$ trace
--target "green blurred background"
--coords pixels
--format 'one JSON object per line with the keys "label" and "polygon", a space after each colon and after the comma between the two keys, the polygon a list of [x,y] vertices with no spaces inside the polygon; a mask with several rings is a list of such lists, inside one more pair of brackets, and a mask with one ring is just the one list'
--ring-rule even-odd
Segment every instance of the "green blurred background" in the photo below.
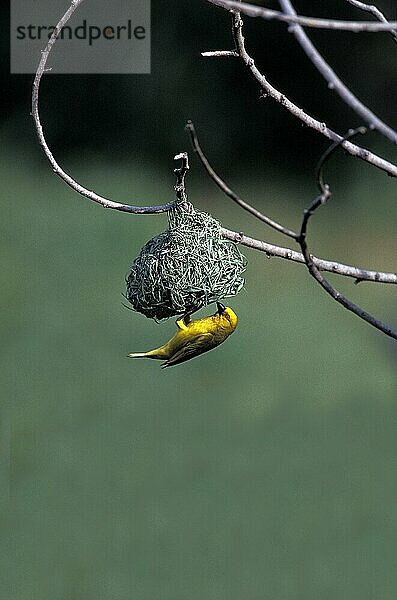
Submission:
{"label": "green blurred background", "polygon": [[[241,318],[238,330],[220,349],[163,372],[156,361],[127,361],[126,352],[150,349],[168,338],[175,328],[172,321],[158,325],[122,307],[125,273],[144,242],[166,226],[166,216],[132,216],[104,210],[76,195],[54,176],[38,148],[29,114],[30,76],[11,76],[9,97],[2,94],[1,230],[2,380],[1,446],[3,462],[2,565],[5,599],[39,600],[395,600],[397,587],[397,351],[394,343],[331,301],[300,266],[247,250],[246,290],[229,302]],[[229,15],[202,2],[176,3],[152,0],[153,67],[151,76],[49,76],[43,81],[42,116],[53,151],[65,169],[84,185],[116,200],[137,203],[159,203],[173,197],[173,154],[191,148],[183,128],[187,117],[194,120],[209,158],[234,189],[269,215],[294,228],[315,191],[313,168],[326,143],[268,100],[258,102],[258,90],[237,61],[200,59],[199,51],[230,47]],[[372,268],[396,271],[396,181],[341,153],[326,167],[334,198],[312,220],[310,235],[311,249],[321,256]],[[281,25],[247,20],[247,41],[271,80],[316,116],[342,131],[361,122],[329,90]],[[396,55],[391,36],[310,32],[323,52],[355,91],[389,122],[396,124]],[[209,211],[226,226],[285,246],[286,240],[234,207],[209,181],[194,156],[188,180],[190,198],[198,209]],[[333,277],[340,289],[379,317],[397,326],[395,288],[365,283],[358,285]],[[302,2],[296,4],[300,13],[362,19],[347,3]],[[396,151],[373,132],[364,144],[394,161]],[[377,3],[392,18],[397,16],[393,0]]]}

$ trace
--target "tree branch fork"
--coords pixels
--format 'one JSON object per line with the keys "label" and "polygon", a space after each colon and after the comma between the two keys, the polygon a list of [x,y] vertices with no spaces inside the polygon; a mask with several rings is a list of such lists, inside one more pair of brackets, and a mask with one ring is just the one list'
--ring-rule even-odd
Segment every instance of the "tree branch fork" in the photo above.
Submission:
{"label": "tree branch fork", "polygon": [[[207,0],[212,3],[234,11],[233,32],[236,47],[232,50],[221,50],[202,53],[206,57],[239,57],[260,85],[262,92],[272,97],[305,123],[334,142],[323,156],[318,174],[320,193],[304,214],[300,231],[294,232],[251,206],[230,189],[211,167],[200,146],[193,124],[188,121],[186,128],[190,136],[194,149],[210,177],[223,192],[242,208],[267,225],[300,244],[301,252],[255,239],[241,233],[222,228],[224,238],[265,253],[268,257],[274,256],[306,265],[311,275],[337,302],[391,337],[397,340],[397,332],[379,321],[348,300],[330,284],[320,273],[325,271],[352,278],[358,283],[362,281],[397,284],[397,273],[389,273],[346,265],[333,261],[318,258],[310,254],[307,244],[307,228],[309,220],[315,211],[328,200],[331,194],[329,186],[322,181],[322,166],[337,147],[342,146],[349,153],[367,162],[393,176],[397,176],[397,166],[348,141],[348,136],[341,136],[308,115],[272,86],[256,67],[254,61],[246,51],[242,29],[243,24],[240,13],[236,11],[241,3],[227,0]],[[71,0],[71,4],[55,28],[41,56],[34,80],[32,92],[32,114],[39,142],[54,172],[76,192],[104,207],[134,214],[154,214],[168,211],[177,201],[186,201],[185,176],[189,168],[188,157],[186,151],[175,156],[175,160],[182,160],[182,165],[174,170],[177,180],[175,187],[176,200],[162,205],[138,206],[120,203],[101,196],[81,185],[63,170],[54,157],[45,138],[39,112],[39,95],[41,79],[46,70],[47,59],[63,27],[83,0]],[[354,104],[351,94],[332,71],[308,40],[300,26],[302,19],[297,17],[289,0],[280,0],[286,18],[273,17],[295,24],[293,29],[298,32],[297,39],[307,53],[314,57],[319,69],[340,92],[345,101],[365,117],[370,127],[374,127],[394,142],[393,135],[397,134],[357,100]],[[393,31],[394,23],[388,23],[385,18],[366,31]]]}

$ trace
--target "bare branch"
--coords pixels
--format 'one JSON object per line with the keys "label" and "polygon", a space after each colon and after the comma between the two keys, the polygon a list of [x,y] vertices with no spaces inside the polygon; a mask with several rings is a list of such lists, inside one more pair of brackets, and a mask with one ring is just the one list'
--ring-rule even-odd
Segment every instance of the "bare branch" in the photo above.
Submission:
{"label": "bare branch", "polygon": [[[390,24],[389,22],[380,10],[374,5],[366,4],[357,0],[347,0],[349,3],[359,9],[370,13],[381,22]],[[397,30],[393,28],[390,32],[394,40],[397,42]]]}
{"label": "bare branch", "polygon": [[194,150],[198,155],[204,167],[211,178],[222,191],[237,204],[245,210],[260,220],[276,230],[296,240],[297,234],[271,219],[259,211],[243,200],[233,191],[226,184],[212,168],[201,147],[192,121],[188,121],[185,128],[190,135]]}
{"label": "bare branch", "polygon": [[72,0],[70,6],[55,28],[42,54],[40,62],[37,69],[33,85],[32,94],[32,115],[36,129],[40,144],[55,173],[73,189],[80,194],[97,203],[104,207],[135,214],[150,214],[166,212],[174,205],[174,202],[156,206],[134,206],[118,203],[98,195],[94,192],[87,189],[78,183],[61,168],[55,159],[46,141],[40,119],[39,112],[39,92],[42,75],[46,72],[46,64],[49,54],[57,39],[62,28],[68,21],[73,13],[83,0]]}
{"label": "bare branch", "polygon": [[[312,256],[313,262],[320,271],[325,271],[352,278],[358,282],[363,281],[367,281],[391,284],[397,284],[397,273],[389,273],[365,269],[347,265],[332,261],[326,260]],[[264,241],[252,238],[241,233],[222,228],[222,235],[226,238],[250,248],[263,252],[270,257],[279,257],[290,261],[304,264],[305,260],[302,254],[293,250],[268,243]]]}
{"label": "bare branch", "polygon": [[[364,119],[371,129],[376,129],[393,143],[397,145],[397,132],[381,120],[352,93],[336,74],[323,58],[306,34],[304,30],[300,25],[295,24],[290,26],[289,31],[292,32],[306,54],[328,83],[329,88],[335,90],[339,95],[358,115]],[[290,0],[279,0],[281,6],[285,14],[292,16],[297,14]]]}
{"label": "bare branch", "polygon": [[276,20],[288,23],[295,23],[306,27],[344,31],[350,31],[355,33],[362,32],[390,32],[397,27],[397,21],[377,23],[361,21],[345,21],[329,19],[324,19],[301,16],[290,16],[274,10],[265,8],[247,3],[243,3],[233,0],[206,0],[213,4],[236,13],[241,12],[251,17],[260,17],[267,20]]}
{"label": "bare branch", "polygon": [[[200,145],[195,128],[191,120],[186,123],[186,128],[191,138],[194,150],[198,155],[204,167],[211,178],[224,193],[245,210],[262,221],[273,227],[275,229],[296,240],[300,235],[292,231],[275,222],[240,198],[235,192],[230,189],[227,185],[212,168]],[[349,266],[336,262],[312,257],[313,261],[319,270],[331,272],[344,276],[354,278],[355,282],[368,281],[393,284],[397,284],[397,273],[387,273]],[[301,263],[305,263],[304,257],[301,253],[246,236],[242,233],[232,231],[222,227],[222,235],[226,238],[250,248],[266,253],[268,257],[274,256],[295,262]]]}
{"label": "bare branch", "polygon": [[393,177],[397,177],[397,165],[383,159],[370,151],[345,140],[338,134],[329,128],[326,124],[319,121],[310,116],[269,83],[266,78],[259,70],[256,66],[254,60],[248,53],[245,47],[245,42],[242,31],[243,22],[239,13],[234,14],[234,31],[237,48],[241,58],[246,66],[251,72],[260,85],[263,91],[286,108],[290,112],[308,126],[334,142],[341,142],[344,149],[350,154],[363,160],[384,171]]}
{"label": "bare branch", "polygon": [[[331,196],[329,185],[324,182],[322,173],[325,162],[331,155],[341,144],[341,142],[336,142],[326,151],[320,161],[318,172],[318,184],[320,193],[311,204],[308,209],[305,209],[302,221],[300,233],[298,239],[305,262],[311,275],[333,299],[365,321],[390,337],[397,340],[397,331],[388,325],[377,319],[357,305],[348,299],[325,279],[314,262],[313,258],[310,254],[307,242],[307,229],[310,218],[317,209],[328,201]],[[360,129],[349,131],[348,138],[361,131]]]}
{"label": "bare branch", "polygon": [[[125,212],[141,214],[152,214],[166,211],[173,206],[174,202],[159,206],[145,207],[137,207],[118,203],[102,197],[88,190],[79,184],[63,171],[54,158],[45,140],[39,116],[39,89],[42,76],[47,70],[46,65],[49,54],[62,28],[66,24],[73,13],[83,0],[72,0],[71,5],[57,25],[42,55],[36,74],[33,86],[32,99],[32,114],[40,143],[54,171],[58,175],[75,191],[107,208],[111,208]],[[397,273],[386,273],[353,267],[335,262],[312,257],[313,262],[319,270],[328,271],[353,278],[358,281],[371,281],[385,283],[397,284]],[[223,237],[264,252],[269,256],[276,256],[304,264],[305,260],[303,255],[290,249],[277,246],[222,228]],[[229,196],[240,204],[256,216],[261,215],[270,224],[283,233],[296,235],[270,219],[240,199],[218,177],[219,182],[216,181],[216,175],[213,171],[215,176],[214,180]],[[187,155],[183,153],[174,159],[182,158],[183,163],[181,168],[175,170],[181,181],[188,168]],[[275,90],[279,96],[278,101],[284,103],[286,99]],[[358,148],[361,153],[372,155],[368,151]],[[379,166],[393,175],[386,167]],[[231,52],[226,55],[233,56],[236,54]],[[320,124],[321,128],[326,128],[325,124]],[[176,185],[177,196],[180,189]],[[338,139],[337,134],[332,134]],[[253,61],[248,57],[248,61]],[[374,157],[380,161],[379,157]]]}

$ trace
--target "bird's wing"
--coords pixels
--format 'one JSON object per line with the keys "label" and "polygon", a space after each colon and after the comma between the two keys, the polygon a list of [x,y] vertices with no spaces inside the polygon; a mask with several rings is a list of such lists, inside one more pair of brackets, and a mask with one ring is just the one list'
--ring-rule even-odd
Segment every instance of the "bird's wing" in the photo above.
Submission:
{"label": "bird's wing", "polygon": [[172,355],[161,367],[164,368],[178,364],[188,360],[204,352],[213,348],[214,346],[211,342],[214,337],[212,333],[203,333],[191,340],[188,340],[185,345]]}

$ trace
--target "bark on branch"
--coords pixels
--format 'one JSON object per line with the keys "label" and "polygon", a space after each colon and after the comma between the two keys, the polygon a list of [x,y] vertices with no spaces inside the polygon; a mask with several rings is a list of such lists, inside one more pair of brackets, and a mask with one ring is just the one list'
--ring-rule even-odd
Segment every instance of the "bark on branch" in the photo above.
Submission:
{"label": "bark on branch", "polygon": [[[369,5],[357,0],[347,0],[349,3],[359,9],[370,13],[381,22],[390,24],[382,12],[374,5]],[[397,42],[397,29],[391,29],[390,32],[395,42]]]}
{"label": "bark on branch", "polygon": [[363,160],[384,171],[393,177],[397,177],[397,165],[394,164],[380,157],[366,149],[343,139],[343,137],[332,130],[323,122],[316,120],[304,111],[268,82],[267,78],[262,74],[256,66],[254,60],[248,53],[245,46],[245,40],[243,34],[243,22],[239,13],[235,13],[234,20],[234,34],[238,53],[243,62],[257,81],[264,92],[282,105],[290,112],[308,126],[334,142],[342,142],[342,146],[348,153]]}
{"label": "bark on branch", "polygon": [[[200,144],[197,133],[192,121],[188,121],[186,127],[191,139],[194,150],[208,174],[221,191],[242,208],[261,221],[283,234],[296,240],[300,235],[271,219],[245,201],[233,191],[215,171],[211,165]],[[369,281],[382,283],[397,284],[397,273],[389,273],[350,266],[334,261],[326,260],[312,256],[312,260],[319,270],[326,271],[353,278],[356,282]],[[264,241],[252,238],[242,233],[223,228],[222,232],[225,237],[235,242],[259,251],[263,252],[269,257],[273,256],[300,263],[305,263],[304,255],[286,247],[277,246]]]}
{"label": "bark on branch", "polygon": [[[341,80],[320,54],[306,34],[302,26],[295,24],[290,26],[289,31],[291,31],[306,54],[327,82],[329,88],[336,91],[345,103],[353,109],[368,125],[372,129],[376,129],[383,135],[393,143],[397,145],[397,132],[384,122],[357,98]],[[292,16],[297,15],[290,0],[279,0],[281,6],[285,14]]]}
{"label": "bark on branch", "polygon": [[363,32],[390,32],[397,28],[397,22],[381,22],[377,23],[361,21],[345,21],[329,19],[324,19],[294,15],[286,15],[281,12],[247,3],[234,0],[206,0],[213,4],[236,13],[239,12],[251,17],[260,17],[266,20],[274,20],[284,22],[290,24],[298,24],[307,27],[319,29],[325,29],[341,31],[348,31],[356,33]]}
{"label": "bark on branch", "polygon": [[81,185],[62,169],[54,157],[46,141],[41,122],[39,112],[39,95],[41,79],[46,70],[47,59],[63,27],[68,21],[76,9],[84,0],[72,0],[71,5],[56,26],[42,54],[36,73],[34,80],[32,92],[32,115],[40,144],[55,174],[59,176],[64,182],[81,195],[101,205],[105,208],[109,208],[124,212],[139,214],[150,214],[166,212],[174,205],[174,202],[155,206],[135,206],[116,202],[101,196]]}
{"label": "bark on branch", "polygon": [[[390,326],[381,321],[354,303],[338,290],[323,276],[310,253],[307,241],[307,231],[310,218],[318,208],[328,202],[331,197],[331,191],[329,185],[324,181],[323,174],[323,168],[325,163],[329,158],[342,143],[336,142],[326,151],[320,161],[317,176],[317,181],[320,192],[310,205],[304,212],[300,232],[297,240],[300,246],[305,262],[310,274],[331,297],[345,308],[369,324],[393,339],[397,340],[397,331]],[[360,132],[360,128],[356,130],[351,130],[346,137],[351,137]]]}
{"label": "bark on branch", "polygon": [[[397,23],[385,23],[383,18],[380,23],[359,23],[359,28],[352,28],[352,23],[312,19],[297,17],[289,0],[280,0],[286,14],[227,0],[206,0],[235,12],[234,25],[235,50],[207,52],[204,56],[225,57],[240,57],[259,83],[263,92],[273,97],[307,125],[334,141],[334,145],[325,153],[327,158],[337,147],[342,146],[347,152],[364,160],[393,176],[397,176],[397,166],[350,142],[307,114],[272,86],[258,69],[246,50],[242,29],[243,24],[238,9],[245,9],[248,14],[258,16],[257,10],[267,13],[267,18],[274,18],[297,24],[293,29],[299,41],[323,74],[328,77],[348,104],[355,108],[372,125],[390,138],[393,131],[357,100],[337,77],[311,44],[299,25],[336,28],[336,23],[351,31],[392,31]],[[221,229],[224,237],[270,255],[306,264],[310,273],[318,282],[337,302],[389,336],[397,340],[397,332],[370,315],[342,295],[322,276],[321,271],[327,271],[354,278],[356,282],[368,281],[397,284],[397,274],[358,268],[314,257],[310,254],[307,243],[307,228],[310,217],[330,196],[329,186],[322,182],[322,165],[319,174],[320,194],[305,212],[299,234],[278,223],[243,200],[229,188],[211,167],[200,146],[192,122],[187,125],[195,149],[208,173],[221,190],[242,208],[277,231],[295,240],[300,244],[302,253],[254,239],[228,229]],[[40,144],[55,173],[78,193],[104,207],[135,214],[153,214],[168,211],[176,202],[153,206],[136,206],[119,203],[101,196],[79,184],[58,165],[45,139],[39,113],[39,94],[41,79],[46,70],[47,59],[63,27],[83,0],[71,0],[70,6],[55,28],[42,54],[35,76],[32,92],[32,115]],[[182,161],[182,165],[175,170],[178,180],[175,189],[178,201],[184,201],[184,176],[189,167],[187,153],[181,153],[174,158]]]}

